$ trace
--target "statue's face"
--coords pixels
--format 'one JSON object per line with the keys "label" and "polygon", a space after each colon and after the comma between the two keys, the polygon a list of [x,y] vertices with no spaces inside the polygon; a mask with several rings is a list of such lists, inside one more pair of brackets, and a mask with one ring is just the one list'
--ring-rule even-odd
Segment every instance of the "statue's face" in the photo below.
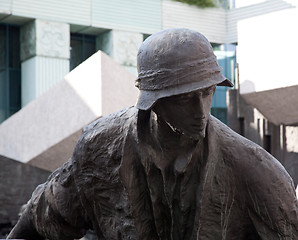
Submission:
{"label": "statue's face", "polygon": [[213,94],[214,96],[215,86],[210,86],[212,87],[207,88],[184,94],[163,98],[159,100],[153,108],[153,111],[161,118],[165,121],[175,130],[193,139],[198,140],[204,138],[206,133],[206,128],[209,116]]}

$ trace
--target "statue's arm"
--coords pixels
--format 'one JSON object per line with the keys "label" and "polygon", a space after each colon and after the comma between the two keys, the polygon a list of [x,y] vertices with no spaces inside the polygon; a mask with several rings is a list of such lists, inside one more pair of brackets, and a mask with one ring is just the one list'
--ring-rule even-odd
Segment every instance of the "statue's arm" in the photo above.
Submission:
{"label": "statue's arm", "polygon": [[21,217],[17,223],[8,236],[7,239],[26,239],[41,240],[46,239],[40,235],[36,230],[32,222],[32,218],[31,215],[30,210],[27,205],[25,210],[23,212]]}
{"label": "statue's arm", "polygon": [[48,238],[49,239],[69,240],[84,236],[87,228],[87,223],[83,208],[78,195],[72,172],[73,163],[71,158],[68,162],[51,174],[47,182],[37,187],[27,205],[18,222],[9,235],[8,239],[30,239],[36,240]]}
{"label": "statue's arm", "polygon": [[249,170],[250,177],[247,183],[248,188],[247,189],[248,193],[247,197],[249,204],[248,213],[261,239],[266,239],[270,240],[281,239],[294,240],[298,239],[298,203],[292,179],[278,161],[262,149],[258,149],[257,161],[250,172]]}
{"label": "statue's arm", "polygon": [[61,167],[51,174],[47,182],[37,187],[28,203],[25,211],[15,227],[10,234],[8,238],[13,239],[35,239],[37,240],[47,238],[53,240],[67,240],[78,239],[85,235],[86,230],[98,226],[90,222],[94,220],[90,202],[95,203],[91,196],[86,197],[85,191],[86,183],[95,184],[93,181],[99,172],[107,170],[101,165],[108,165],[111,154],[121,156],[123,139],[129,125],[134,118],[136,112],[136,108],[130,108],[99,119],[87,126],[83,131],[82,135],[75,148],[72,158]]}

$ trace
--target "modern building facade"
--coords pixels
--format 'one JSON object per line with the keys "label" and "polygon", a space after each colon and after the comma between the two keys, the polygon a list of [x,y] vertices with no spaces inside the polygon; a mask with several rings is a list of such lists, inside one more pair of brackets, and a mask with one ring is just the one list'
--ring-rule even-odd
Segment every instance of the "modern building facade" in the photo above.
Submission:
{"label": "modern building facade", "polygon": [[[86,1],[79,0],[73,1],[39,1],[25,0],[19,1],[1,0],[0,15],[1,78],[0,82],[1,86],[0,117],[1,122],[7,118],[57,83],[71,70],[98,50],[102,50],[132,73],[136,75],[136,53],[144,38],[155,32],[165,28],[174,27],[188,27],[202,32],[214,44],[225,72],[229,72],[228,77],[233,78],[231,69],[226,69],[226,62],[230,60],[224,54],[226,46],[226,22],[227,10],[222,8],[202,9],[169,0],[145,0],[134,2],[90,0]],[[226,117],[225,90],[219,90],[216,96],[217,101],[213,102],[213,112],[225,121]]]}
{"label": "modern building facade", "polygon": [[[262,14],[257,14],[239,21],[237,30],[238,34],[237,49],[238,77],[236,83],[237,89],[229,92],[228,99],[231,107],[228,110],[230,114],[228,124],[237,131],[253,141],[264,147],[267,151],[274,155],[285,167],[292,177],[297,186],[298,180],[298,110],[297,106],[298,102],[298,95],[297,58],[298,50],[292,46],[298,41],[298,32],[295,26],[298,20],[298,9],[297,1],[292,1],[283,1],[288,7],[283,8],[273,11],[268,9]],[[278,1],[271,1],[273,6]]]}
{"label": "modern building facade", "polygon": [[[174,27],[184,27],[193,29],[203,33],[213,44],[221,66],[227,76],[234,82],[234,69],[236,65],[236,49],[235,45],[238,41],[238,22],[255,16],[290,8],[290,1],[274,0],[255,0],[253,4],[248,1],[227,1],[232,9],[216,8],[202,9],[175,1],[169,0],[144,0],[133,2],[92,0],[84,1],[80,0],[70,1],[45,1],[23,0],[18,1],[2,0],[0,8],[0,30],[1,64],[0,68],[1,80],[0,123],[62,79],[67,73],[97,50],[102,50],[131,72],[136,75],[136,52],[144,38],[153,33],[162,29]],[[226,123],[226,112],[225,89],[218,89],[212,107],[212,113]]]}
{"label": "modern building facade", "polygon": [[[296,0],[250,0],[228,1],[230,8],[217,7],[204,9],[170,0],[144,0],[132,1],[110,0],[67,0],[63,1],[53,0],[0,0],[0,155],[6,156],[0,165],[9,161],[12,172],[14,167],[13,160],[49,171],[53,171],[70,157],[83,126],[106,114],[134,104],[138,93],[133,83],[137,73],[136,66],[137,51],[143,40],[153,33],[167,28],[182,27],[193,29],[203,33],[212,44],[219,63],[223,69],[223,74],[235,83],[235,89],[229,91],[224,87],[218,87],[212,103],[211,113],[226,123],[239,133],[259,144],[281,161],[298,184],[298,133],[297,90],[296,57],[298,53],[295,46],[298,41],[298,32],[293,24],[297,22],[298,10]],[[0,218],[12,222],[16,220],[16,216],[9,216],[0,207]],[[278,106],[278,102],[286,102],[277,110],[266,111],[273,106]],[[8,200],[0,197],[0,205]],[[35,183],[39,180],[33,178],[30,182]],[[292,26],[287,30],[285,26]],[[271,98],[269,102],[263,100]]]}

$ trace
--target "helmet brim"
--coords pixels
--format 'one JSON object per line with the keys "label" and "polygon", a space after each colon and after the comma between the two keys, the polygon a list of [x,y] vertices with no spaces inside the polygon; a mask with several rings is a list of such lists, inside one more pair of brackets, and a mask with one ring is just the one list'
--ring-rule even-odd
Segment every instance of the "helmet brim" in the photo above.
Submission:
{"label": "helmet brim", "polygon": [[163,98],[182,94],[210,87],[214,85],[221,86],[233,87],[233,85],[231,81],[226,78],[221,74],[217,74],[210,78],[206,78],[205,80],[198,82],[193,82],[181,85],[173,86],[168,88],[156,90],[140,90],[138,100],[136,106],[138,109],[143,110],[148,110],[152,108],[157,101],[159,99]]}

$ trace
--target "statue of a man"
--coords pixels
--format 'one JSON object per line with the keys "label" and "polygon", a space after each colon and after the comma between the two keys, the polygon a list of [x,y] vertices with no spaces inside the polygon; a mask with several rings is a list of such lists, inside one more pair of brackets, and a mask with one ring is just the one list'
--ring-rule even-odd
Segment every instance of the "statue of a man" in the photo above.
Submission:
{"label": "statue of a man", "polygon": [[94,229],[99,239],[185,240],[194,239],[206,240],[215,239],[239,240],[258,239],[298,239],[298,204],[292,180],[280,163],[262,148],[239,135],[210,115],[211,101],[217,85],[232,86],[231,82],[222,75],[211,46],[207,39],[199,33],[186,29],[168,29],[152,35],[142,45],[138,54],[138,77],[135,85],[141,90],[136,107],[132,107],[101,118],[86,127],[75,148],[72,158],[50,176],[47,182],[37,187],[19,221],[8,237],[13,238],[67,240],[82,237],[88,229]]}

